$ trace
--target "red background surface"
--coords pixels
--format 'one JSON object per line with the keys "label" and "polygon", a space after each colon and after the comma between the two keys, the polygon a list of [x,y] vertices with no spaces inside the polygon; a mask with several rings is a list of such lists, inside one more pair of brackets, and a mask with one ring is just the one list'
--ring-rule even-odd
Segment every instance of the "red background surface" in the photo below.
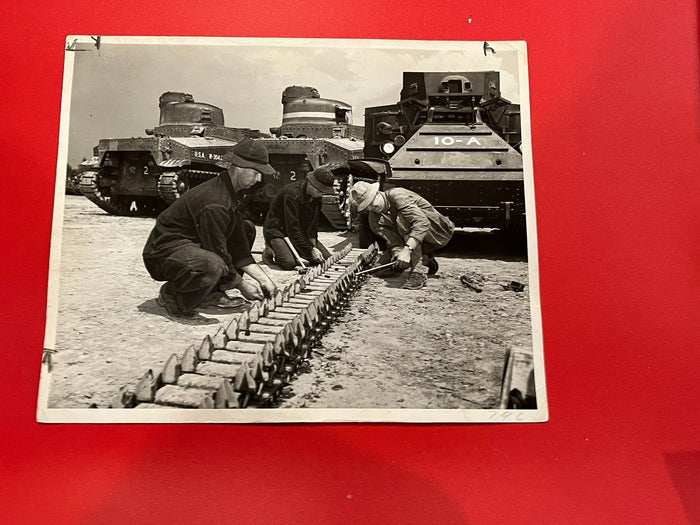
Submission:
{"label": "red background surface", "polygon": [[[253,523],[700,523],[700,239],[698,9],[693,1],[541,2],[504,1],[380,2],[168,1],[66,2],[59,6],[6,0],[0,8],[2,192],[1,362],[0,503],[3,523]],[[38,425],[34,418],[42,348],[65,36],[69,34],[209,36],[328,37],[455,40],[527,40],[529,51],[532,125],[545,357],[551,421],[544,424],[512,425],[113,425]]]}

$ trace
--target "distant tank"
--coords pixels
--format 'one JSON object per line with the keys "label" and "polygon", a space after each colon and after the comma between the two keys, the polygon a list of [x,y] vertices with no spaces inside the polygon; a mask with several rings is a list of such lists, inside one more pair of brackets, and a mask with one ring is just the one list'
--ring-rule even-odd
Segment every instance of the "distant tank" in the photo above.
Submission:
{"label": "distant tank", "polygon": [[[282,96],[282,126],[270,129],[271,135],[247,128],[230,128],[225,126],[223,111],[216,106],[194,101],[192,95],[178,92],[165,92],[159,98],[160,116],[159,126],[145,130],[147,137],[110,139],[101,139],[94,149],[92,158],[81,163],[80,192],[109,214],[155,216],[190,188],[216,175],[225,169],[221,164],[223,156],[230,147],[247,137],[262,141],[268,150],[271,164],[278,171],[275,175],[267,177],[244,198],[251,218],[262,220],[272,199],[284,184],[305,178],[306,174],[321,165],[342,166],[348,159],[363,157],[363,127],[351,125],[351,106],[341,101],[320,98],[319,92],[313,87],[291,86],[285,89]],[[347,229],[349,210],[346,179],[339,179],[337,186],[340,197],[324,196],[322,209],[330,224],[339,229]]]}
{"label": "distant tank", "polygon": [[101,139],[94,149],[92,158],[81,163],[80,191],[99,207],[111,214],[120,215],[156,215],[174,201],[188,189],[218,174],[223,168],[217,165],[230,147],[247,137],[257,138],[264,135],[258,131],[246,128],[230,128],[225,126],[223,112],[218,106],[194,101],[192,95],[179,92],[165,92],[159,98],[160,118],[158,127],[145,130],[147,137],[106,139]]}
{"label": "distant tank", "polygon": [[[364,144],[362,140],[364,127],[352,125],[352,106],[337,100],[321,98],[317,89],[306,86],[290,86],[284,89],[281,100],[283,109],[281,126],[269,129],[274,138],[261,138],[269,153],[270,163],[277,171],[276,175],[267,178],[256,192],[249,196],[249,208],[262,215],[267,211],[269,203],[284,184],[305,178],[306,174],[321,165],[326,164],[333,168],[343,166],[348,160],[362,157]],[[346,179],[339,179],[337,186],[339,197],[324,196],[322,211],[332,226],[338,229],[348,229],[349,203]]]}
{"label": "distant tank", "polygon": [[81,170],[80,167],[74,168],[67,164],[67,170],[65,184],[65,195],[82,195],[79,188],[80,182],[80,174]]}
{"label": "distant tank", "polygon": [[472,72],[404,72],[400,100],[396,104],[366,108],[365,114],[364,160],[349,162],[350,172],[356,178],[379,179],[386,188],[399,186],[418,192],[458,226],[497,228],[505,230],[525,230],[525,204],[522,156],[519,149],[521,138],[519,106],[501,97],[499,71],[476,71]]}

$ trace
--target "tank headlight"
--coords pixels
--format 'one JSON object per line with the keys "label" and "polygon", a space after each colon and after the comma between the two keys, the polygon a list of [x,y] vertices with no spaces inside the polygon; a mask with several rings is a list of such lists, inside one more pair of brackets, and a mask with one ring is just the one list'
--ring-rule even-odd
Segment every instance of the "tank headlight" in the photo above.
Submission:
{"label": "tank headlight", "polygon": [[389,155],[393,153],[394,153],[395,149],[396,149],[393,143],[389,142],[388,142],[381,144],[381,150],[384,154]]}

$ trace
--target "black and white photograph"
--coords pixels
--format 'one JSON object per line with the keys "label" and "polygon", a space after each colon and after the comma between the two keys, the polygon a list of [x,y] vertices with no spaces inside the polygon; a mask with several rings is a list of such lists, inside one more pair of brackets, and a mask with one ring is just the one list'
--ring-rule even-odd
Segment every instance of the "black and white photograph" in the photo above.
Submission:
{"label": "black and white photograph", "polygon": [[538,280],[537,235],[530,119],[527,46],[525,42],[155,37],[94,36],[68,36],[66,43],[44,350],[36,418],[41,422],[247,423],[256,422],[540,422],[548,419]]}

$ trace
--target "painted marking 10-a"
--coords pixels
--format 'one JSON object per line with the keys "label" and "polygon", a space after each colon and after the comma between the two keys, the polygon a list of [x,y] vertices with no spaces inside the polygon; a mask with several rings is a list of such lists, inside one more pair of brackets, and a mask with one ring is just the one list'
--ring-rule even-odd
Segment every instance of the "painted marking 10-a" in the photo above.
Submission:
{"label": "painted marking 10-a", "polygon": [[[465,141],[462,139],[456,139],[450,136],[444,136],[440,137],[436,136],[434,138],[434,142],[436,146],[442,145],[443,146],[451,146],[455,144],[460,144]],[[470,137],[466,142],[467,146],[474,144],[481,146],[481,144],[476,137]]]}

